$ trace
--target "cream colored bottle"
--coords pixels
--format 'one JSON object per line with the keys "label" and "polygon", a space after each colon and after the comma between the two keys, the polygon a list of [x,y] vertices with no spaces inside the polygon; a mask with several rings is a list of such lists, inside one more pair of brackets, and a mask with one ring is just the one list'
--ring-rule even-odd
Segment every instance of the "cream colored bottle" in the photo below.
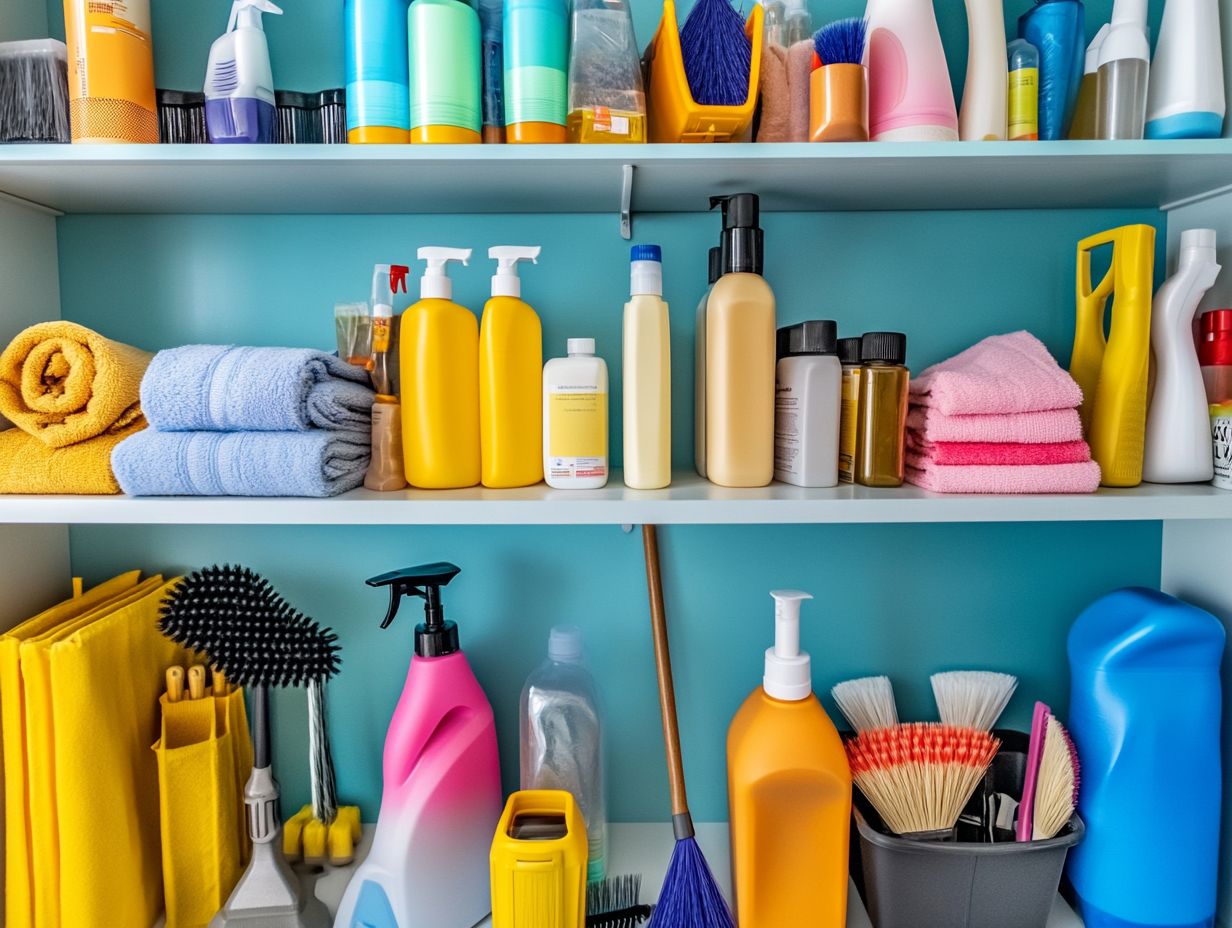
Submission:
{"label": "cream colored bottle", "polygon": [[723,274],[713,287],[707,304],[706,413],[706,465],[708,478],[717,485],[732,487],[758,487],[768,485],[773,479],[776,351],[775,295],[761,274],[763,250],[756,195],[741,194],[728,198],[712,198],[712,204],[724,204]]}
{"label": "cream colored bottle", "polygon": [[661,251],[658,245],[634,245],[631,252],[631,298],[624,306],[623,327],[623,464],[625,485],[635,489],[661,489],[671,483],[671,406],[670,339],[668,305],[662,298],[662,274]]}

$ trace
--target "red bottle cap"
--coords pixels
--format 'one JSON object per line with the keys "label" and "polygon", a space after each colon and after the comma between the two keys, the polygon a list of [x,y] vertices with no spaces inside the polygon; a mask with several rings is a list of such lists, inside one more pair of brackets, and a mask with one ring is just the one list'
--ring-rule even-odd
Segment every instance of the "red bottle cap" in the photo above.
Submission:
{"label": "red bottle cap", "polygon": [[1232,309],[1219,309],[1205,312],[1200,319],[1201,333],[1199,348],[1199,358],[1201,366],[1232,366]]}
{"label": "red bottle cap", "polygon": [[406,293],[407,289],[406,280],[410,270],[409,266],[394,265],[390,265],[390,288],[392,293]]}

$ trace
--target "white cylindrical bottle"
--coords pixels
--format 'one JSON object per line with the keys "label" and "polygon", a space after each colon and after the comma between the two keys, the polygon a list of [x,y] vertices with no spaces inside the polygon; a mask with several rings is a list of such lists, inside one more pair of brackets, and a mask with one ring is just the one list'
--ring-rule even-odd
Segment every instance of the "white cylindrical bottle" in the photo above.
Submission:
{"label": "white cylindrical bottle", "polygon": [[1151,342],[1155,366],[1154,392],[1151,399],[1146,424],[1143,480],[1156,483],[1204,482],[1212,479],[1213,465],[1208,402],[1193,336],[1193,321],[1200,301],[1216,280],[1221,267],[1216,260],[1216,232],[1211,229],[1189,229],[1182,233],[1177,272],[1164,283],[1152,301]]}
{"label": "white cylindrical bottle", "polygon": [[838,485],[838,471],[842,381],[842,367],[837,354],[837,326],[832,320],[815,320],[792,326],[788,331],[788,354],[778,361],[776,377],[775,454],[775,479],[801,487],[832,487]]}
{"label": "white cylindrical bottle", "polygon": [[1095,138],[1109,140],[1140,140],[1144,137],[1149,70],[1150,46],[1147,34],[1147,0],[1114,0],[1110,28],[1100,46],[1096,88],[1096,113]]}
{"label": "white cylindrical bottle", "polygon": [[1147,109],[1146,138],[1215,138],[1221,135],[1226,106],[1218,0],[1167,0],[1150,73]]}
{"label": "white cylindrical bottle", "polygon": [[623,455],[624,483],[633,489],[661,489],[671,483],[671,393],[669,309],[663,298],[661,251],[658,245],[634,245],[631,252],[631,298],[624,306],[623,327]]}
{"label": "white cylindrical bottle", "polygon": [[545,364],[543,397],[544,475],[549,486],[560,489],[593,489],[605,486],[608,478],[608,373],[604,360],[595,356],[595,340],[591,338],[572,338],[568,340],[568,357],[552,359]]}
{"label": "white cylindrical bottle", "polygon": [[966,0],[969,39],[967,69],[959,118],[960,138],[964,141],[1004,140],[1006,136],[1007,116],[1007,84],[1006,35],[1002,0]]}

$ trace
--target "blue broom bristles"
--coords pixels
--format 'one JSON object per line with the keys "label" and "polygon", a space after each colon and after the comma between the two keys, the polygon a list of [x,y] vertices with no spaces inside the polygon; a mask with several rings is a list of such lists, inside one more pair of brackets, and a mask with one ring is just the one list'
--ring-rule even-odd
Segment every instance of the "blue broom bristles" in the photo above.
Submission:
{"label": "blue broom bristles", "polygon": [[728,0],[697,0],[680,31],[684,69],[692,97],[697,104],[708,105],[737,106],[746,102],[749,91],[752,55],[751,41],[746,34],[743,19]]}
{"label": "blue broom bristles", "polygon": [[860,18],[847,18],[830,23],[818,30],[813,36],[815,52],[823,65],[838,64],[862,64],[865,50],[867,29],[867,20]]}
{"label": "blue broom bristles", "polygon": [[735,928],[735,921],[694,836],[676,842],[659,898],[647,928]]}

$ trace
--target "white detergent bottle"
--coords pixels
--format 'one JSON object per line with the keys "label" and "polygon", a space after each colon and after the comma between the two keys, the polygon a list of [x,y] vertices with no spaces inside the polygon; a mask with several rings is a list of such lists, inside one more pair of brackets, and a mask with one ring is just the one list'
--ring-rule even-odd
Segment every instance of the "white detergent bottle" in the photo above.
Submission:
{"label": "white detergent bottle", "polygon": [[1194,138],[1216,138],[1221,136],[1226,107],[1218,0],[1167,0],[1150,74],[1147,110],[1146,137],[1153,139]]}
{"label": "white detergent bottle", "polygon": [[1216,260],[1216,232],[1212,229],[1192,229],[1183,231],[1177,270],[1160,288],[1152,304],[1151,341],[1155,367],[1154,392],[1149,405],[1146,428],[1143,480],[1156,483],[1210,482],[1214,472],[1207,397],[1193,335],[1193,322],[1199,303],[1218,278],[1220,267]]}
{"label": "white detergent bottle", "polygon": [[206,98],[206,122],[210,141],[214,143],[272,143],[275,118],[274,84],[267,42],[261,18],[263,13],[281,14],[282,10],[268,0],[234,0],[226,32],[212,44],[209,56],[204,90]]}

